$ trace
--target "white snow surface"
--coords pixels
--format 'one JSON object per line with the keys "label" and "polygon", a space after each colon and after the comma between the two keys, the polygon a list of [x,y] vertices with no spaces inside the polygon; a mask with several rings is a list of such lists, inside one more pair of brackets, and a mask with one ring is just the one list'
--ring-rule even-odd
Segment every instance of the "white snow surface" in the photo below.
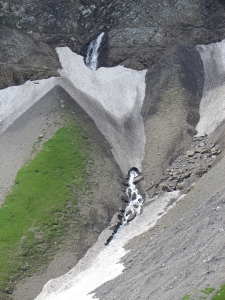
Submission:
{"label": "white snow surface", "polygon": [[118,232],[116,236],[108,246],[104,246],[104,244],[111,233],[109,229],[105,229],[99,237],[96,243],[77,264],[77,265],[66,274],[58,278],[50,280],[43,288],[43,290],[35,300],[75,300],[73,299],[86,300],[95,299],[93,291],[102,284],[114,278],[122,273],[124,267],[120,260],[127,252],[123,247],[126,243],[134,237],[139,235],[145,232],[156,224],[157,220],[163,216],[163,215],[176,204],[171,199],[177,198],[178,202],[184,195],[179,198],[179,191],[168,193],[166,193],[145,207],[143,214],[128,225],[123,226]]}
{"label": "white snow surface", "polygon": [[146,70],[140,71],[131,70],[120,66],[112,68],[101,68],[96,71],[90,70],[84,63],[83,57],[74,53],[67,47],[61,47],[56,49],[62,67],[59,71],[61,77],[42,80],[38,80],[34,82],[29,81],[20,86],[14,87],[9,87],[0,91],[0,134],[19,117],[24,112],[54,87],[54,86],[59,85],[67,91],[70,95],[91,117],[99,129],[109,142],[113,155],[124,174],[127,174],[128,170],[134,166],[141,170],[141,162],[144,157],[145,136],[143,120],[140,112],[145,94],[145,78]]}
{"label": "white snow surface", "polygon": [[4,132],[14,121],[40,99],[57,84],[59,78],[49,78],[51,79],[46,79],[30,82],[32,81],[28,81],[22,85],[9,87],[5,89],[0,90],[0,134]]}
{"label": "white snow surface", "polygon": [[204,87],[203,94],[200,105],[200,119],[198,124],[196,128],[199,136],[206,134],[210,135],[217,127],[221,122],[225,120],[225,40],[220,42],[207,45],[200,45],[196,47],[200,54],[203,61],[205,77]]}

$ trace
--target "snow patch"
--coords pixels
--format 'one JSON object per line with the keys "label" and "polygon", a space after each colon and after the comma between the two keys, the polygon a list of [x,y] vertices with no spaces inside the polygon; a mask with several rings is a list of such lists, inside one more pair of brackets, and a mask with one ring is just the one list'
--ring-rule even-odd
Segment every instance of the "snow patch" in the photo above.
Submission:
{"label": "snow patch", "polygon": [[109,142],[114,157],[124,174],[134,165],[141,170],[141,162],[144,157],[145,136],[143,120],[141,114],[141,109],[145,94],[145,78],[146,70],[142,71],[137,71],[125,68],[121,66],[112,68],[101,68],[96,71],[90,70],[85,64],[82,56],[75,54],[68,47],[56,48],[62,67],[59,71],[61,77],[42,80],[38,80],[33,82],[29,81],[20,86],[13,87],[9,87],[0,91],[0,134],[4,131],[23,113],[55,86],[59,85],[67,91],[70,95],[90,116],[94,121],[96,125]]}
{"label": "snow patch", "polygon": [[202,99],[200,105],[200,119],[198,124],[196,128],[199,136],[206,134],[211,134],[224,119],[225,121],[225,39],[222,42],[210,44],[211,45],[199,45],[196,47],[199,52],[202,59],[204,67],[205,79]]}
{"label": "snow patch", "polygon": [[35,300],[74,300],[75,298],[81,300],[89,300],[93,299],[93,292],[97,287],[121,274],[124,268],[123,264],[120,261],[123,256],[129,252],[122,247],[133,238],[145,232],[155,225],[158,219],[160,219],[170,209],[174,206],[176,202],[170,201],[174,198],[179,200],[179,191],[174,191],[176,192],[167,193],[160,197],[156,197],[148,206],[145,206],[143,214],[128,225],[126,225],[118,232],[116,238],[107,246],[103,246],[109,234],[109,229],[104,230],[95,244],[78,263],[75,267],[66,274],[56,279],[50,280],[44,287],[42,291]]}

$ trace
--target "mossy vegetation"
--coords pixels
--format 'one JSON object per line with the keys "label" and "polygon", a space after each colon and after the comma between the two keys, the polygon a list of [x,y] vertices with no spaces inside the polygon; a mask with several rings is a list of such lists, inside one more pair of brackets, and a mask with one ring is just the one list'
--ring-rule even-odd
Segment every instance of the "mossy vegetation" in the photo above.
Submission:
{"label": "mossy vegetation", "polygon": [[63,239],[70,225],[70,219],[79,220],[79,212],[75,197],[76,193],[81,190],[85,191],[87,187],[87,179],[86,164],[90,161],[90,157],[86,150],[89,146],[88,140],[83,138],[82,130],[78,127],[72,124],[58,130],[53,138],[49,140],[44,144],[42,149],[33,160],[27,162],[18,173],[15,182],[15,184],[0,211],[0,299],[9,299],[7,294],[11,294],[14,286],[17,280],[25,276],[31,276],[36,270],[40,264],[47,263],[52,256],[57,250],[60,243]]}
{"label": "mossy vegetation", "polygon": [[213,297],[212,300],[225,300],[225,284],[221,286],[221,287],[216,293]]}
{"label": "mossy vegetation", "polygon": [[183,300],[187,300],[191,299],[191,295],[189,294],[187,295],[185,295],[183,299]]}
{"label": "mossy vegetation", "polygon": [[204,290],[198,290],[196,291],[192,294],[185,295],[182,300],[194,300],[205,299],[210,299],[206,296],[212,295],[210,296],[213,298],[209,298],[212,300],[225,300],[225,284],[221,286],[221,288],[217,291],[215,291],[215,288],[213,288],[208,285],[207,286]]}

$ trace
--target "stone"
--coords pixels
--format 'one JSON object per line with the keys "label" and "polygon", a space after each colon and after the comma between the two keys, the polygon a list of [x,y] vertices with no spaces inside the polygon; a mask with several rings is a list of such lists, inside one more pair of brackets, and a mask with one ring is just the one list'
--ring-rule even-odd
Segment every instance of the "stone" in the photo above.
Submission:
{"label": "stone", "polygon": [[202,169],[198,169],[195,171],[195,175],[199,177],[200,177],[208,170],[206,169],[200,168]]}
{"label": "stone", "polygon": [[126,217],[127,216],[133,213],[133,211],[132,210],[128,210],[126,213]]}
{"label": "stone", "polygon": [[212,162],[208,162],[207,166],[210,168],[210,166],[211,168],[213,163]]}
{"label": "stone", "polygon": [[172,190],[175,190],[176,188],[176,184],[172,182],[169,184],[169,188]]}
{"label": "stone", "polygon": [[5,290],[5,293],[10,295],[13,294],[13,289],[9,287],[8,286]]}
{"label": "stone", "polygon": [[142,177],[144,176],[140,175],[136,177],[135,176],[133,183],[136,184],[142,180],[144,178]]}
{"label": "stone", "polygon": [[43,138],[44,134],[43,133],[39,135],[39,138]]}
{"label": "stone", "polygon": [[160,183],[159,186],[160,189],[164,191],[170,192],[171,190],[168,184],[164,183]]}
{"label": "stone", "polygon": [[129,201],[129,197],[125,194],[121,196],[121,201],[122,201],[126,203],[130,202]]}
{"label": "stone", "polygon": [[127,221],[128,222],[132,222],[130,221],[134,220],[135,216],[136,218],[136,213],[131,213],[128,218]]}
{"label": "stone", "polygon": [[135,200],[137,196],[138,195],[134,192],[132,196],[132,200]]}
{"label": "stone", "polygon": [[211,154],[214,155],[218,155],[221,151],[222,150],[218,150],[216,147],[212,147],[214,148],[211,148]]}
{"label": "stone", "polygon": [[173,179],[178,180],[180,180],[180,176],[176,174],[174,174],[173,177]]}
{"label": "stone", "polygon": [[186,178],[190,177],[191,173],[191,171],[186,171],[188,172],[184,173],[183,177]]}
{"label": "stone", "polygon": [[183,184],[179,183],[177,185],[177,189],[179,190],[183,190]]}
{"label": "stone", "polygon": [[199,147],[195,149],[195,153],[202,153],[203,149],[202,147]]}
{"label": "stone", "polygon": [[210,151],[206,148],[203,148],[201,152],[201,154],[204,154],[209,152]]}
{"label": "stone", "polygon": [[195,151],[191,150],[190,150],[186,152],[186,156],[189,157],[193,157],[195,153]]}

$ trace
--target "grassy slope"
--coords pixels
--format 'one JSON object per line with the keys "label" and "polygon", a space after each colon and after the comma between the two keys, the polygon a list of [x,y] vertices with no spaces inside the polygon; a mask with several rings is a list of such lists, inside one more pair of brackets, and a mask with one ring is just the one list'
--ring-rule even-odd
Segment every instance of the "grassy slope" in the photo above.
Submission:
{"label": "grassy slope", "polygon": [[[183,299],[184,300],[193,300],[208,299],[207,296],[213,294],[215,295],[211,298],[209,299],[216,300],[225,300],[225,284],[221,286],[219,290],[215,292],[215,288],[212,288],[208,286],[205,290],[198,291],[198,290],[193,293],[193,295],[189,294],[184,296]],[[200,295],[195,295],[198,293],[200,293]]]}
{"label": "grassy slope", "polygon": [[7,298],[7,294],[10,294],[16,280],[22,276],[28,276],[37,269],[40,262],[48,261],[50,257],[57,249],[57,243],[62,240],[69,226],[69,215],[73,217],[78,216],[78,209],[74,195],[74,191],[85,188],[87,178],[85,168],[90,158],[85,150],[88,146],[88,142],[83,138],[81,129],[73,125],[70,125],[58,130],[54,137],[45,143],[42,150],[18,172],[12,192],[7,196],[6,201],[0,212],[0,299]]}

